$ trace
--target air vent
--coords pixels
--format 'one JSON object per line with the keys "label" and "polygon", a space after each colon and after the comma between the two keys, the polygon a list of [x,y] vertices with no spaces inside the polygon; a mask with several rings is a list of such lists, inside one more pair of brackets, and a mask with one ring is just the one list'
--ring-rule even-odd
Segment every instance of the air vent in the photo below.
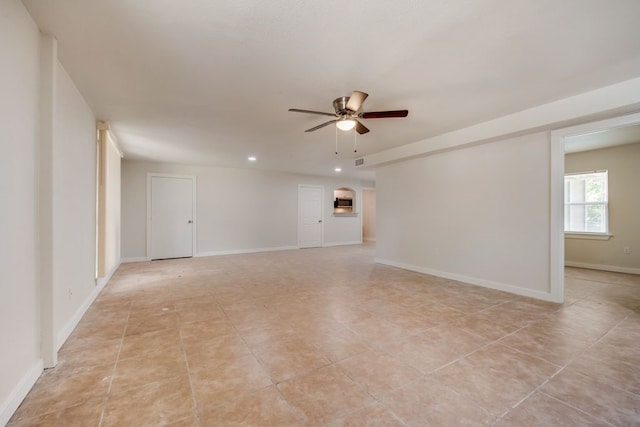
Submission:
{"label": "air vent", "polygon": [[355,166],[363,166],[364,164],[364,158],[357,158],[359,159],[355,159]]}

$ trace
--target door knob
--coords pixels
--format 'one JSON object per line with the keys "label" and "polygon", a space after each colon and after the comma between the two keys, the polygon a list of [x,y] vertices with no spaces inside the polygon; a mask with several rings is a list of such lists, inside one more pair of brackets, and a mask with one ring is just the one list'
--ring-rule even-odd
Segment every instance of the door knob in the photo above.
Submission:
{"label": "door knob", "polygon": [[322,220],[318,220],[318,223],[322,223]]}
{"label": "door knob", "polygon": [[190,225],[193,221],[192,220],[188,220],[188,222]]}

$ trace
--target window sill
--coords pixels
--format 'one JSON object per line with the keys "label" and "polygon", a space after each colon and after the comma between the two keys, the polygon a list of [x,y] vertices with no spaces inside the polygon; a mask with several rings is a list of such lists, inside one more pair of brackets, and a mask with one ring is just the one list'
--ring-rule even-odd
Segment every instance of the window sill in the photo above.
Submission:
{"label": "window sill", "polygon": [[613,235],[606,233],[583,233],[569,232],[565,232],[563,237],[570,239],[579,239],[596,240],[608,241]]}

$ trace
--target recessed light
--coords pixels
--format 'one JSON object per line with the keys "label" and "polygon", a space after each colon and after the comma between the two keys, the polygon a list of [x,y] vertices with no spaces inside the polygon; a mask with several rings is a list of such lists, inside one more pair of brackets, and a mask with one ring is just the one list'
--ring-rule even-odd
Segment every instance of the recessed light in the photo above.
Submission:
{"label": "recessed light", "polygon": [[257,161],[257,157],[253,156],[249,156],[248,159],[248,161],[253,162]]}
{"label": "recessed light", "polygon": [[343,170],[339,167],[337,167],[333,170],[335,170],[335,172],[340,172]]}

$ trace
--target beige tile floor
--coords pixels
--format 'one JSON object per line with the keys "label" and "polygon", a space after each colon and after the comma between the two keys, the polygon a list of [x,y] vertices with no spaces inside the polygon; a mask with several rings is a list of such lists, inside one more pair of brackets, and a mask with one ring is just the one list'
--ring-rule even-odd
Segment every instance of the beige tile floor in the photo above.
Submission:
{"label": "beige tile floor", "polygon": [[640,276],[566,269],[566,304],[556,305],[372,263],[375,249],[367,245],[257,254],[162,261],[122,265],[59,353],[59,366],[44,373],[11,420],[10,426],[74,425],[83,426],[246,426],[422,426],[495,425],[535,426],[640,425]]}

